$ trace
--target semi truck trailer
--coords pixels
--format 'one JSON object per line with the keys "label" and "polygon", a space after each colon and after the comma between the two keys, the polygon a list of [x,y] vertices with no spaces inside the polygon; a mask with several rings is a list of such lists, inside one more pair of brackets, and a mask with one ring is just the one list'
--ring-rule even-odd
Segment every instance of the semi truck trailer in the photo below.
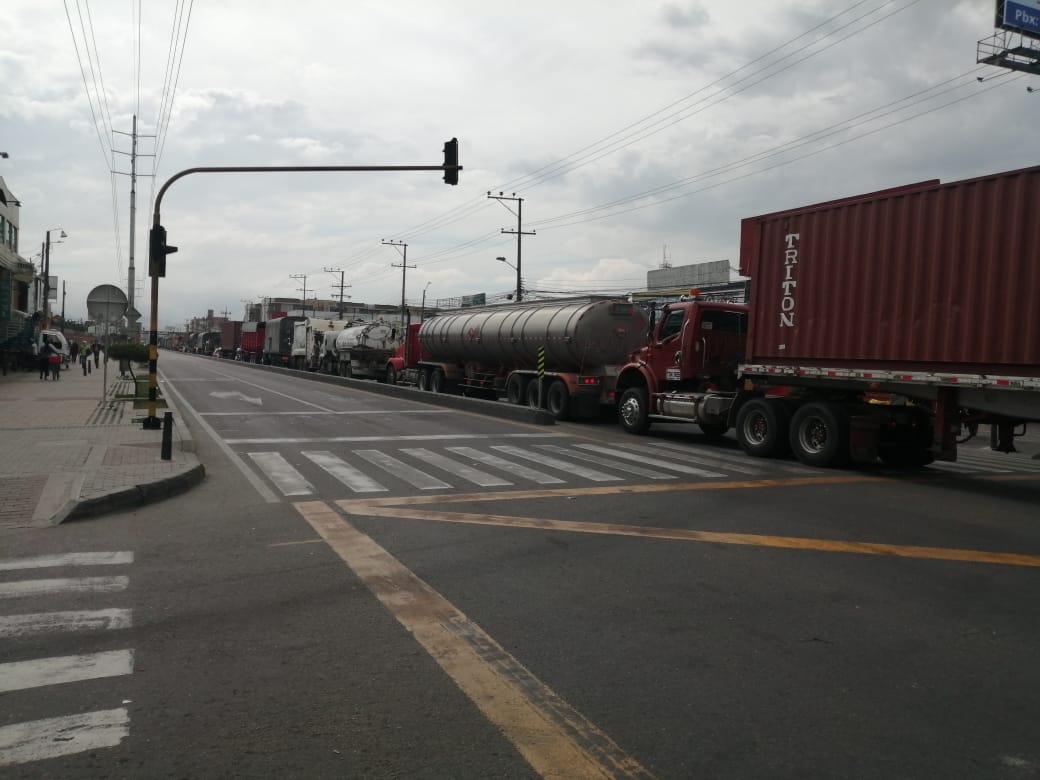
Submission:
{"label": "semi truck trailer", "polygon": [[649,320],[643,309],[623,299],[594,297],[472,308],[439,315],[407,329],[404,343],[386,366],[387,381],[412,384],[433,392],[461,392],[469,396],[493,399],[504,398],[507,402],[545,408],[559,419],[598,415],[604,406],[614,406],[617,370],[646,339]]}
{"label": "semi truck trailer", "polygon": [[713,437],[734,428],[738,443],[750,456],[777,457],[792,451],[802,463],[837,467],[853,462],[913,466],[957,458],[957,443],[971,437],[982,424],[996,426],[998,448],[1009,452],[1027,424],[1040,418],[1040,187],[1040,166],[944,184],[934,180],[742,220],[739,272],[750,279],[750,302],[740,305],[692,300],[665,305],[648,341],[621,370],[617,382],[620,422],[629,433],[644,434],[654,422],[692,422]]}
{"label": "semi truck trailer", "polygon": [[386,375],[386,366],[401,344],[396,327],[384,321],[370,322],[356,322],[341,330],[324,332],[321,353],[322,372],[356,378],[370,378],[382,381]]}

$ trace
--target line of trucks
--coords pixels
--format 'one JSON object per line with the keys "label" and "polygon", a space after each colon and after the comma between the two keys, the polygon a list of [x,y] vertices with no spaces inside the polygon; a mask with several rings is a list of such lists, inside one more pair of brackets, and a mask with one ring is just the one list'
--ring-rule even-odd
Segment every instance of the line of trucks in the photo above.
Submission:
{"label": "line of trucks", "polygon": [[385,322],[344,322],[291,317],[241,325],[237,354],[281,366],[411,385],[428,392],[454,392],[546,409],[561,420],[614,411],[626,432],[644,435],[654,423],[694,423],[710,438],[734,430],[739,446],[752,457],[782,457],[792,453],[802,463],[823,467],[878,462],[907,468],[956,458],[957,444],[973,436],[981,425],[995,426],[997,450],[1010,451],[1028,423],[1040,419],[1040,166],[944,184],[934,180],[742,220],[739,273],[750,280],[747,303],[708,301],[692,290],[689,298],[648,311],[626,300],[600,297],[522,303],[449,312],[400,328]]}

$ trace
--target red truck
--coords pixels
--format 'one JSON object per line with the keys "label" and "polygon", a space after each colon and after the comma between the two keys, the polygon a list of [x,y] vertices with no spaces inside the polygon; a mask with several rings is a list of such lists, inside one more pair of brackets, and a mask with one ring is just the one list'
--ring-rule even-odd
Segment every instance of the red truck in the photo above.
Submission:
{"label": "red truck", "polygon": [[236,359],[240,359],[245,362],[260,362],[263,351],[266,321],[249,321],[243,322],[240,333],[241,340],[239,346],[241,352],[236,355]]}
{"label": "red truck", "polygon": [[664,306],[648,342],[618,375],[620,423],[631,433],[645,433],[653,421],[692,422],[714,437],[733,427],[740,446],[750,455],[775,458],[791,451],[802,463],[838,467],[851,461],[906,466],[956,459],[957,445],[986,423],[998,427],[998,449],[1012,451],[1014,437],[1040,414],[1040,166],[944,184],[932,181],[746,219],[741,224],[740,271],[751,280],[749,305],[689,301]]}
{"label": "red truck", "polygon": [[228,359],[233,359],[241,343],[241,337],[243,321],[224,321],[220,323],[220,340],[218,348],[220,357]]}

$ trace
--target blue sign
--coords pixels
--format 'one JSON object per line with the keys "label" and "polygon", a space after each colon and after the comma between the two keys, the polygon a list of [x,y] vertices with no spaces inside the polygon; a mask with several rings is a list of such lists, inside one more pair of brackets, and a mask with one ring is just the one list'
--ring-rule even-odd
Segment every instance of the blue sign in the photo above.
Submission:
{"label": "blue sign", "polygon": [[1020,32],[1031,37],[1040,37],[1040,0],[1003,0],[1002,4],[998,1],[998,26],[1003,28]]}

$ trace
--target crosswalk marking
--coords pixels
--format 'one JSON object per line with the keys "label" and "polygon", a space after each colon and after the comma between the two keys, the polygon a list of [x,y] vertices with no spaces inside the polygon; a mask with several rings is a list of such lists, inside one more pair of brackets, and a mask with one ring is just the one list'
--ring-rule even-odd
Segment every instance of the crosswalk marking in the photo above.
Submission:
{"label": "crosswalk marking", "polygon": [[634,474],[652,479],[677,479],[672,474],[665,474],[625,463],[619,463],[610,459],[592,454],[554,445],[534,445],[535,449],[551,452],[606,466],[616,470]]}
{"label": "crosswalk marking", "polygon": [[133,553],[125,551],[116,552],[93,552],[71,553],[59,555],[44,555],[18,559],[0,560],[0,571],[9,571],[33,568],[44,568],[77,565],[83,566],[100,565],[118,565],[133,563]]}
{"label": "crosswalk marking", "polygon": [[[482,487],[505,487],[524,481],[546,486],[578,481],[610,482],[633,479],[674,480],[679,474],[714,479],[736,473],[756,478],[781,471],[806,475],[826,474],[829,470],[807,466],[790,461],[757,459],[734,452],[717,453],[709,447],[691,447],[672,442],[634,443],[627,441],[598,444],[572,438],[565,446],[561,444],[489,444],[479,448],[474,446],[406,447],[390,450],[374,449],[352,450],[346,455],[327,450],[302,450],[300,454],[355,493],[385,493],[401,489],[381,479],[380,474],[393,476],[421,490],[444,490],[466,482]],[[968,453],[959,463],[933,463],[934,475],[981,473],[1001,474],[1024,473],[1040,474],[1040,461],[995,458],[983,453]],[[288,497],[316,494],[316,487],[278,452],[248,453],[271,481]],[[365,472],[366,463],[381,472],[371,475]],[[892,468],[884,473],[897,475],[905,472]],[[524,464],[533,461],[538,469]]]}
{"label": "crosswalk marking", "polygon": [[124,590],[128,585],[129,580],[125,575],[105,577],[58,578],[28,580],[0,583],[0,598],[11,598],[44,596],[64,593],[111,592]]}
{"label": "crosswalk marking", "polygon": [[379,450],[358,450],[354,453],[360,457],[421,490],[430,490],[452,488],[450,484],[408,465],[397,459]]}
{"label": "crosswalk marking", "polygon": [[43,658],[0,664],[0,693],[88,680],[132,674],[133,668],[133,652],[129,650],[117,650],[89,654]]}
{"label": "crosswalk marking", "polygon": [[507,460],[498,456],[469,447],[448,447],[449,451],[499,469],[516,477],[529,480],[538,484],[564,484],[564,480],[515,462]]}
{"label": "crosswalk marking", "polygon": [[18,723],[0,728],[0,767],[36,761],[43,759],[70,755],[96,749],[118,746],[129,734],[129,715],[126,707]]}
{"label": "crosswalk marking", "polygon": [[8,615],[0,616],[0,638],[4,638],[70,631],[110,630],[128,628],[131,624],[131,613],[129,609],[112,608],[88,611],[62,611],[42,613]]}
{"label": "crosswalk marking", "polygon": [[249,452],[249,457],[258,464],[284,495],[289,496],[309,495],[314,493],[314,488],[281,454],[274,452]]}
{"label": "crosswalk marking", "polygon": [[519,458],[535,461],[542,465],[547,465],[578,476],[597,482],[614,481],[620,481],[620,477],[584,467],[542,454],[530,453],[520,448],[509,445],[496,445],[491,448]]}
{"label": "crosswalk marking", "polygon": [[617,450],[596,445],[578,444],[578,448],[595,452],[606,453],[622,459],[634,460],[642,464],[651,465],[668,470],[704,477],[723,477],[725,474],[708,470],[682,465],[636,453]]}
{"label": "crosswalk marking", "polygon": [[302,451],[303,455],[315,463],[353,491],[358,493],[385,492],[389,489],[378,483],[370,477],[351,465],[342,460],[329,451]]}
{"label": "crosswalk marking", "polygon": [[459,477],[482,487],[506,486],[513,484],[507,480],[480,470],[430,450],[421,448],[409,448],[400,450],[409,456],[435,467],[440,468]]}

